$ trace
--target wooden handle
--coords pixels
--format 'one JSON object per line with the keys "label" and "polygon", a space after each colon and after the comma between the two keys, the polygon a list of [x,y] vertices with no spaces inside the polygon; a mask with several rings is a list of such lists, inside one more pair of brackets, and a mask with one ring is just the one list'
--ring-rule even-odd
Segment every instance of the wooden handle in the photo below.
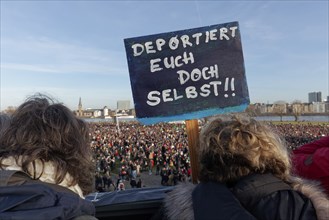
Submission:
{"label": "wooden handle", "polygon": [[190,162],[192,173],[192,182],[195,184],[199,183],[198,182],[198,170],[199,164],[198,157],[199,137],[199,133],[198,120],[194,119],[192,120],[187,120],[185,121],[188,138],[188,142],[190,158]]}

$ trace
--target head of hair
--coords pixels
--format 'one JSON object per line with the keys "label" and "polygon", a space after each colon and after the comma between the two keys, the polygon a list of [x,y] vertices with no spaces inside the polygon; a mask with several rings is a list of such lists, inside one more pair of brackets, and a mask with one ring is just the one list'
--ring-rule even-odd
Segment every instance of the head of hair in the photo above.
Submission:
{"label": "head of hair", "polygon": [[1,146],[0,153],[0,167],[4,159],[11,156],[15,158],[17,164],[20,157],[22,160],[22,167],[23,171],[28,172],[33,178],[37,179],[41,176],[35,176],[36,174],[28,171],[28,167],[37,160],[41,160],[43,167],[45,162],[50,162],[54,165],[55,171],[55,180],[57,184],[63,181],[67,172],[73,177],[69,185],[79,184],[84,194],[89,194],[92,190],[94,166],[92,160],[92,154],[89,141],[89,133],[88,124],[74,115],[72,111],[61,103],[57,103],[50,98],[42,94],[38,94],[29,98],[17,108],[17,109],[12,115],[10,124],[4,133],[0,142]]}
{"label": "head of hair", "polygon": [[200,136],[200,148],[199,156],[200,168],[199,179],[204,182],[211,181],[222,182],[228,184],[233,184],[242,177],[255,173],[270,173],[285,181],[289,181],[291,164],[288,152],[282,139],[267,125],[254,119],[245,116],[233,115],[228,115],[216,118],[208,123],[202,128]]}

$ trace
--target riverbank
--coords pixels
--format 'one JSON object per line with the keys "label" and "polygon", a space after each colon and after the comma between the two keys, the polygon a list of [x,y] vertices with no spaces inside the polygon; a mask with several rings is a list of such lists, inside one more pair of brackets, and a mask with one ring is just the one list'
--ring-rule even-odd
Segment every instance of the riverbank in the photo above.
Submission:
{"label": "riverbank", "polygon": [[[295,123],[295,117],[290,115],[286,115],[281,117],[277,115],[264,115],[260,116],[254,116],[253,118],[260,121],[281,122],[288,122]],[[329,123],[329,115],[303,115],[298,117],[298,119],[297,123],[309,122],[316,123]],[[116,122],[112,119],[96,118],[82,118],[87,122],[95,123],[110,122]],[[139,121],[135,118],[127,118],[125,119],[123,118],[118,121],[118,123],[123,122],[136,122]]]}
{"label": "riverbank", "polygon": [[275,125],[282,125],[286,124],[297,125],[318,125],[329,126],[329,122],[324,122],[308,121],[271,121],[269,122]]}
{"label": "riverbank", "polygon": [[291,122],[289,123],[298,122],[312,122],[325,123],[323,122],[329,123],[329,115],[305,115],[299,116],[297,121],[295,121],[295,117],[293,116],[277,116],[272,115],[274,116],[259,116],[253,117],[257,120],[262,121],[281,122]]}

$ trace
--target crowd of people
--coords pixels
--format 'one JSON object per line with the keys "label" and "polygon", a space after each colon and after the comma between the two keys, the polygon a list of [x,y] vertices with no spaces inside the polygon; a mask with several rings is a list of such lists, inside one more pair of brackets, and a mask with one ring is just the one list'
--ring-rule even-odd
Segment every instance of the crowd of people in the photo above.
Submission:
{"label": "crowd of people", "polygon": [[[5,205],[0,214],[0,219],[7,219],[14,215],[21,220],[27,216],[33,216],[37,219],[96,219],[94,203],[84,198],[92,192],[118,191],[125,190],[128,182],[132,189],[144,187],[140,173],[144,172],[148,175],[158,175],[160,184],[164,186],[173,186],[179,184],[166,197],[164,201],[165,210],[163,214],[166,219],[203,219],[206,213],[210,218],[216,215],[217,207],[228,207],[222,212],[227,216],[243,216],[248,219],[327,219],[329,202],[325,193],[329,192],[328,156],[329,150],[329,128],[328,124],[298,123],[261,123],[248,117],[245,119],[230,115],[224,120],[225,114],[209,122],[199,121],[200,135],[198,153],[200,170],[197,170],[200,182],[196,184],[191,182],[191,167],[186,127],[184,123],[163,123],[147,126],[134,122],[112,123],[88,123],[77,117],[66,107],[43,95],[37,95],[28,99],[10,116],[0,114],[0,183],[0,201]],[[277,209],[276,215],[269,215],[265,208],[269,210]],[[185,199],[184,207],[176,208],[183,204],[180,199]],[[176,218],[182,214],[185,218]],[[209,209],[216,211],[208,213]]]}
{"label": "crowd of people", "polygon": [[[114,170],[117,175],[117,182],[124,181],[128,181],[132,188],[142,186],[140,176],[141,172],[146,172],[150,175],[157,175],[161,176],[161,185],[173,185],[180,181],[190,178],[191,172],[189,159],[187,138],[184,124],[176,124],[164,123],[148,126],[143,126],[136,122],[122,122],[119,129],[115,123],[90,123],[90,130],[91,146],[94,152],[96,161],[96,177],[100,176],[95,184],[97,191],[106,189],[106,182],[106,177],[111,178]],[[119,190],[118,184],[114,187]],[[105,181],[100,181],[101,177]],[[114,182],[114,180],[109,181]]]}
{"label": "crowd of people", "polygon": [[[140,181],[140,172],[146,172],[150,175],[160,175],[161,185],[168,186],[176,185],[178,182],[191,181],[191,170],[189,157],[188,144],[185,124],[179,123],[161,123],[154,125],[145,126],[135,122],[120,122],[119,128],[117,123],[107,122],[101,122],[97,123],[90,123],[90,130],[91,146],[95,155],[96,161],[96,175],[95,191],[108,191],[119,190],[118,184],[122,182],[129,184],[132,188],[137,187],[136,183]],[[302,145],[329,135],[329,125],[324,124],[306,123],[269,123],[269,126],[283,136],[286,142],[286,146],[292,151]],[[200,129],[204,122],[199,122]]]}
{"label": "crowd of people", "polygon": [[286,123],[284,124],[270,124],[285,138],[287,146],[287,147],[293,150],[303,145],[319,139],[326,136],[329,136],[329,125],[327,124],[301,123]]}

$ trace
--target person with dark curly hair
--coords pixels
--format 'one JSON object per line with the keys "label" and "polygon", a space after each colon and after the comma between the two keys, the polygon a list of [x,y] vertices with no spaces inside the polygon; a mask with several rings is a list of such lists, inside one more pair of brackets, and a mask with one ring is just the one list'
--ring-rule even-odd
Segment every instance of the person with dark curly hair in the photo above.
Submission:
{"label": "person with dark curly hair", "polygon": [[[0,139],[0,165],[1,179],[5,176],[9,178],[6,183],[9,187],[1,187],[0,198],[0,204],[4,205],[5,200],[9,207],[1,208],[0,218],[8,216],[20,215],[22,216],[27,215],[26,220],[30,217],[34,219],[71,219],[81,216],[87,216],[87,219],[94,219],[95,209],[91,202],[84,200],[84,196],[92,192],[93,186],[94,165],[90,146],[88,125],[82,120],[77,118],[70,109],[60,103],[56,103],[48,97],[40,94],[31,97],[18,107],[16,111],[12,114],[10,124],[6,129]],[[19,171],[17,173],[8,171]],[[0,179],[3,183],[6,180]],[[24,191],[21,189],[28,187]]]}
{"label": "person with dark curly hair", "polygon": [[199,179],[200,183],[196,185],[181,184],[168,194],[164,204],[166,216],[170,219],[250,219],[269,220],[276,219],[295,220],[328,219],[329,213],[329,201],[319,186],[291,174],[291,164],[289,155],[286,147],[279,136],[267,125],[247,117],[235,115],[221,115],[203,126],[200,135],[199,153],[198,157],[200,162]]}

